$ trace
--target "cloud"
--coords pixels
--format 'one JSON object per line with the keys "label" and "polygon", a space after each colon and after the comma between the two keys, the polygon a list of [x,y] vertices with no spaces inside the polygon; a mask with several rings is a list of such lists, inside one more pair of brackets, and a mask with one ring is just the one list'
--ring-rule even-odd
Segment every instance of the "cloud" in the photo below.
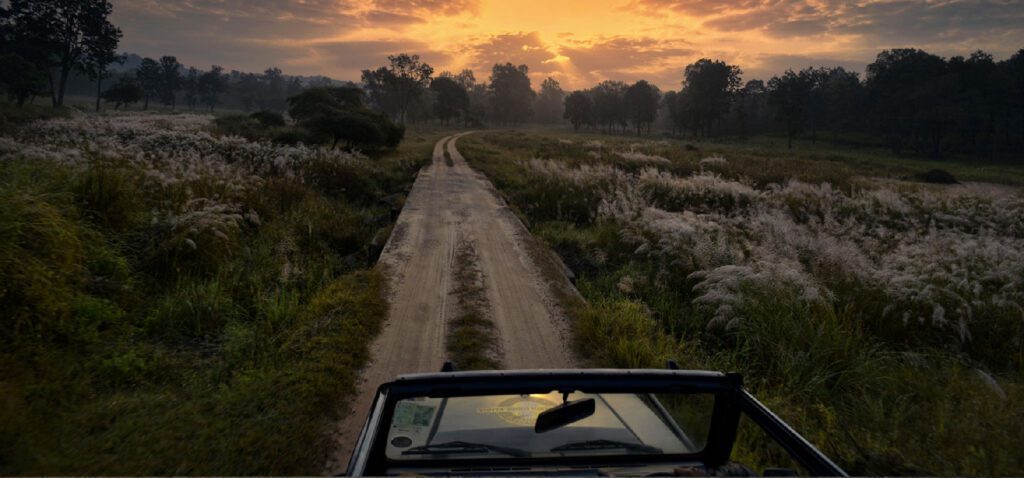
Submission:
{"label": "cloud", "polygon": [[478,72],[490,72],[494,64],[503,64],[509,62],[517,65],[524,64],[528,66],[532,73],[549,73],[559,68],[553,63],[557,56],[536,32],[524,33],[520,32],[496,35],[480,38],[470,42],[471,68]]}
{"label": "cloud", "polygon": [[584,88],[604,79],[646,79],[663,87],[676,88],[686,65],[701,57],[721,59],[742,66],[746,77],[769,77],[790,67],[802,68],[816,61],[823,65],[843,64],[859,71],[883,48],[917,47],[939,55],[967,54],[979,47],[1003,59],[1024,45],[1024,0],[693,0],[608,0],[567,17],[562,6],[546,0],[323,0],[114,0],[113,21],[125,31],[120,50],[153,57],[170,54],[191,65],[220,64],[229,69],[261,71],[268,66],[279,66],[289,74],[325,74],[336,78],[357,80],[359,70],[385,64],[387,55],[399,52],[417,53],[439,71],[470,67],[484,80],[495,63],[527,64],[536,83],[548,75],[560,80],[566,88]]}
{"label": "cloud", "polygon": [[578,75],[593,80],[609,78],[626,80],[649,79],[659,76],[660,72],[684,64],[698,53],[682,40],[662,40],[646,37],[635,38],[621,37],[613,37],[572,43],[559,49],[559,53],[568,58],[568,63]]}

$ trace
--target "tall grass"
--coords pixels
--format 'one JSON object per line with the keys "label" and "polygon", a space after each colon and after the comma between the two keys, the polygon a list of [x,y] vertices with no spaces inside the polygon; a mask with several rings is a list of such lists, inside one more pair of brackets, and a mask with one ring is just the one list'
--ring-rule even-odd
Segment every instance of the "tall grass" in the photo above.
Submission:
{"label": "tall grass", "polygon": [[[659,366],[669,357],[688,367],[742,372],[755,393],[849,471],[858,474],[1012,474],[1024,471],[1024,454],[1016,447],[1024,422],[1021,412],[1024,278],[1024,194],[1012,187],[971,183],[960,186],[923,185],[895,179],[911,175],[920,162],[796,151],[792,158],[742,145],[706,144],[693,148],[667,141],[636,143],[604,138],[600,142],[512,132],[471,136],[459,145],[470,164],[486,173],[532,228],[573,268],[588,304],[571,309],[578,350],[595,365],[624,367]],[[745,433],[737,457],[758,468],[778,455]],[[987,172],[959,166],[957,175],[988,178]],[[1013,183],[1019,172],[1008,171],[1001,179]],[[575,214],[560,213],[576,203]]]}
{"label": "tall grass", "polygon": [[371,268],[370,241],[390,228],[390,206],[379,200],[404,193],[419,165],[430,159],[430,138],[410,137],[410,144],[387,156],[372,157],[300,146],[278,146],[210,133],[211,117],[188,115],[77,116],[21,125],[0,138],[0,337],[5,345],[0,354],[0,470],[7,474],[318,474],[329,446],[332,421],[343,413],[359,369],[368,360],[368,346],[386,312],[380,276]]}

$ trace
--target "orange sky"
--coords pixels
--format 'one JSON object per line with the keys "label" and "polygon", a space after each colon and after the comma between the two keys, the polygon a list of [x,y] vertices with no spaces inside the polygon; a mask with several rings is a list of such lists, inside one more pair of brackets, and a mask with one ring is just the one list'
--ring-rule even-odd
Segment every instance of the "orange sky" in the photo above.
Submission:
{"label": "orange sky", "polygon": [[558,79],[566,89],[584,88],[604,79],[647,79],[664,88],[677,88],[685,65],[705,56],[739,64],[747,78],[766,78],[787,68],[840,64],[860,71],[883,48],[915,46],[943,55],[966,54],[981,47],[1001,59],[1024,47],[1024,0],[841,1],[749,0],[613,0],[609,1],[497,0],[150,0],[114,0],[114,21],[126,32],[121,49],[149,56],[175,54],[183,63],[204,67],[211,64],[252,72],[276,65],[291,74],[323,74],[339,79],[358,80],[359,70],[384,64],[387,55],[400,52],[418,53],[438,71],[470,68],[484,81],[493,63],[509,61],[528,64],[535,84],[548,75]]}

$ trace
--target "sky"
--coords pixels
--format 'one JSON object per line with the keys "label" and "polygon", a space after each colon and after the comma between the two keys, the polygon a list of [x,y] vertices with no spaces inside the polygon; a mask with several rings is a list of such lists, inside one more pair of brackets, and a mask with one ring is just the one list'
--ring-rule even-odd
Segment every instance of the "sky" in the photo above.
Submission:
{"label": "sky", "polygon": [[364,0],[113,0],[112,21],[124,31],[120,50],[147,56],[175,55],[183,64],[205,68],[216,63],[228,70],[261,71],[273,65],[292,75],[323,75],[342,80],[358,81],[361,70],[386,65],[388,55],[404,52],[418,54],[438,72],[473,69],[478,80],[486,81],[494,62],[528,64],[535,89],[545,77],[556,78],[566,90],[585,88],[606,79],[632,82],[643,78],[666,90],[679,88],[685,66],[701,58],[721,59],[741,67],[744,79],[766,79],[789,68],[839,65],[861,72],[882,49],[914,47],[947,57],[982,49],[1003,60],[1024,47],[1024,0],[887,0],[883,1],[791,0]]}

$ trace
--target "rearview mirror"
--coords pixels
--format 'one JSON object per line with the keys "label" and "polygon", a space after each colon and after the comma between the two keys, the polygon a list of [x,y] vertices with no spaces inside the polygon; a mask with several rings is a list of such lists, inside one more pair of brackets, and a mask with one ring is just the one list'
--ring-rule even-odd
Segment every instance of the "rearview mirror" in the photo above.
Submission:
{"label": "rearview mirror", "polygon": [[567,402],[544,411],[538,417],[535,423],[535,433],[544,433],[579,421],[591,416],[595,413],[595,401],[592,397],[582,400]]}

